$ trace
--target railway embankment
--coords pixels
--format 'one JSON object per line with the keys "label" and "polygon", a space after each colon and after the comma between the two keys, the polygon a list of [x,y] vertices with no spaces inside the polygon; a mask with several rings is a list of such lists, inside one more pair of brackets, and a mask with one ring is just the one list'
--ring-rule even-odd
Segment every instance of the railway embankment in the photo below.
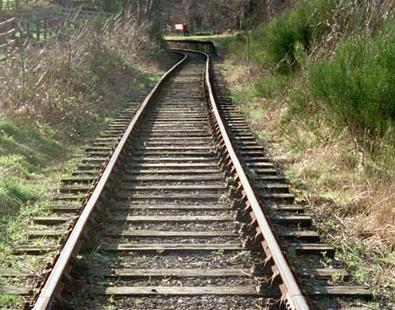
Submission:
{"label": "railway embankment", "polygon": [[368,1],[362,6],[353,1],[311,1],[309,5],[300,4],[250,32],[213,38],[219,48],[222,61],[220,67],[231,89],[233,100],[239,104],[255,131],[277,161],[285,170],[298,197],[309,202],[314,221],[326,238],[336,249],[335,261],[344,261],[351,269],[358,284],[368,284],[375,292],[377,301],[370,306],[378,308],[391,308],[390,302],[394,303],[394,236],[395,231],[394,118],[394,67],[395,28],[391,3]]}

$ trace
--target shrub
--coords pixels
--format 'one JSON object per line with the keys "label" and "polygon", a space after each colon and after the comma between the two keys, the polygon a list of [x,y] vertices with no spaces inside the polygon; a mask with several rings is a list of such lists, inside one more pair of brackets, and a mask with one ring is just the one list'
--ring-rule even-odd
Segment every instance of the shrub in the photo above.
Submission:
{"label": "shrub", "polygon": [[14,208],[21,205],[38,198],[38,194],[32,186],[26,182],[16,177],[8,176],[0,180],[0,213],[4,213],[10,210],[10,208]]}
{"label": "shrub", "polygon": [[255,87],[256,95],[268,98],[274,98],[279,95],[283,92],[287,85],[288,80],[287,80],[286,76],[282,75],[270,75],[264,79],[257,81],[254,87]]}
{"label": "shrub", "polygon": [[[94,132],[90,129],[100,130],[99,119],[106,115],[111,115],[121,108],[128,100],[133,87],[140,88],[136,84],[141,81],[146,73],[139,69],[154,58],[146,55],[146,51],[150,51],[154,54],[158,54],[159,46],[151,41],[151,25],[147,22],[138,23],[135,19],[131,18],[116,24],[114,31],[101,32],[95,18],[92,22],[73,25],[62,28],[59,38],[37,44],[27,45],[23,53],[17,55],[4,63],[0,63],[0,112],[15,117],[29,118],[35,122],[43,125],[47,124],[62,136],[73,138]],[[78,30],[78,37],[74,34]],[[65,24],[72,21],[67,20]]]}
{"label": "shrub", "polygon": [[330,60],[322,61],[310,66],[309,71],[309,83],[314,96],[321,100],[330,113],[329,117],[335,118],[341,125],[346,126],[352,135],[362,137],[367,136],[373,139],[383,137],[388,130],[395,125],[395,43],[395,28],[394,19],[390,19],[386,27],[374,38],[369,34],[359,35],[346,41],[337,49],[334,57]]}
{"label": "shrub", "polygon": [[285,73],[293,69],[298,64],[296,55],[295,54],[298,44],[302,45],[306,51],[309,51],[314,40],[320,39],[329,29],[329,21],[339,0],[313,0],[308,2],[304,1],[299,1],[294,10],[285,13],[275,18],[270,22],[258,28],[253,34],[253,50],[257,51],[253,54],[253,60],[259,64],[268,63],[274,71]]}

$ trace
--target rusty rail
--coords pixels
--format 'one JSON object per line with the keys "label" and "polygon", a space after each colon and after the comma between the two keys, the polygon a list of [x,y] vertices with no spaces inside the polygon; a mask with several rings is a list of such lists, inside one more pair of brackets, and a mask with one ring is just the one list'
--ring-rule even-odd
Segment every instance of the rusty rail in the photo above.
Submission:
{"label": "rusty rail", "polygon": [[241,201],[245,204],[250,213],[250,215],[256,225],[256,232],[255,239],[259,241],[266,255],[266,263],[272,265],[273,279],[274,282],[277,277],[281,278],[280,290],[287,309],[292,309],[302,310],[309,309],[308,304],[283,254],[280,246],[259,203],[257,198],[229,137],[225,126],[218,109],[211,84],[210,74],[211,62],[210,57],[207,53],[199,51],[192,51],[205,56],[207,59],[206,63],[205,84],[207,95],[216,123],[216,137],[221,147],[222,158],[225,159],[225,165],[228,171],[232,171],[235,176],[237,187],[242,193]]}
{"label": "rusty rail", "polygon": [[198,53],[206,57],[205,80],[206,93],[210,110],[210,117],[214,126],[214,136],[218,143],[218,153],[221,157],[222,165],[226,171],[233,175],[240,194],[240,202],[248,212],[252,220],[252,225],[256,230],[255,239],[263,249],[265,253],[267,266],[271,267],[273,281],[278,284],[282,294],[282,299],[287,309],[293,309],[302,310],[309,309],[307,302],[287,262],[257,199],[251,185],[229,137],[227,130],[218,109],[211,84],[210,74],[211,62],[209,55],[203,52],[177,49],[173,51],[184,52],[184,57],[164,75],[144,101],[141,107],[134,117],[108,162],[103,172],[72,230],[40,292],[33,309],[40,310],[49,308],[57,290],[61,288],[61,281],[69,265],[70,260],[80,247],[83,232],[87,225],[114,169],[128,139],[136,127],[146,108],[166,78],[187,60],[187,52]]}
{"label": "rusty rail", "polygon": [[146,108],[162,84],[170,74],[186,61],[187,57],[185,54],[183,60],[181,60],[168,71],[163,76],[143,102],[142,106],[135,115],[112,155],[93,192],[84,207],[57,259],[39,294],[33,309],[38,310],[43,310],[49,307],[54,296],[61,283],[62,278],[73,255],[79,247],[84,230],[88,224],[90,218],[109,179],[111,174],[114,169],[128,139]]}

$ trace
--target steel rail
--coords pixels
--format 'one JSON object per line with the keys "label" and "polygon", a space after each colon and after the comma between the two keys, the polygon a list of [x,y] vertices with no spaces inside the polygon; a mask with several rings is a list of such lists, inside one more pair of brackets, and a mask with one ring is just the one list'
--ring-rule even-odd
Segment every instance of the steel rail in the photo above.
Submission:
{"label": "steel rail", "polygon": [[[306,300],[285,258],[278,242],[272,230],[266,217],[263,212],[248,178],[231,142],[217,106],[210,80],[210,69],[211,63],[210,56],[206,53],[198,51],[192,51],[203,55],[207,58],[205,72],[205,84],[207,88],[210,103],[212,108],[229,156],[234,167],[252,210],[255,215],[257,223],[261,231],[263,237],[266,242],[276,267],[277,267],[284,286],[285,295],[283,297],[287,303],[287,308],[292,309],[303,310],[310,309]],[[180,50],[184,52],[189,50]]]}
{"label": "steel rail", "polygon": [[84,229],[87,225],[92,214],[106,185],[122,151],[131,133],[135,128],[137,123],[155,94],[159,88],[169,75],[175,71],[179,66],[185,62],[188,57],[185,53],[184,57],[169,70],[162,77],[144,101],[129,125],[112,155],[92,194],[83,209],[59,255],[53,267],[42,288],[33,308],[35,310],[42,310],[47,309],[51,306],[51,302],[57,288],[61,281],[67,266],[80,240]]}
{"label": "steel rail", "polygon": [[82,232],[87,225],[90,217],[95,208],[122,151],[130,135],[135,128],[137,123],[154,95],[164,80],[177,68],[186,61],[188,56],[185,52],[192,52],[200,54],[206,57],[205,82],[209,98],[209,102],[213,111],[218,126],[227,151],[249,204],[255,216],[263,237],[271,254],[271,258],[277,268],[282,281],[282,287],[283,297],[286,303],[288,309],[304,310],[309,308],[305,298],[300,289],[276,239],[264,214],[235,151],[219,112],[212,89],[210,77],[210,71],[211,61],[209,55],[203,52],[190,50],[183,50],[179,49],[175,51],[184,52],[184,58],[174,66],[165,74],[146,98],[125,132],[109,161],[93,192],[82,211],[56,261],[49,276],[40,292],[33,309],[38,310],[43,310],[48,308],[70,260],[81,238]]}

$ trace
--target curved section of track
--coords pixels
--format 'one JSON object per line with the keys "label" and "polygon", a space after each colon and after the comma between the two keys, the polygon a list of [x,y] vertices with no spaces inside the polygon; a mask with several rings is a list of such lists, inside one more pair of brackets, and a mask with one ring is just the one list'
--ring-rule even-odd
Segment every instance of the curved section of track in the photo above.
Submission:
{"label": "curved section of track", "polygon": [[[36,301],[33,309],[46,309],[54,305],[64,286],[63,299],[66,306],[72,308],[103,308],[108,307],[142,309],[175,308],[180,309],[208,308],[229,309],[247,309],[274,304],[276,308],[309,309],[307,304],[262,211],[231,143],[216,105],[210,82],[210,60],[207,54],[196,52],[185,52],[185,57],[166,74],[147,98],[133,119],[109,161],[71,232]],[[246,225],[252,234],[248,242],[242,242],[238,233],[240,227]],[[255,221],[246,223],[236,215],[239,209],[248,211]],[[93,250],[86,254],[78,255],[83,237]]]}

